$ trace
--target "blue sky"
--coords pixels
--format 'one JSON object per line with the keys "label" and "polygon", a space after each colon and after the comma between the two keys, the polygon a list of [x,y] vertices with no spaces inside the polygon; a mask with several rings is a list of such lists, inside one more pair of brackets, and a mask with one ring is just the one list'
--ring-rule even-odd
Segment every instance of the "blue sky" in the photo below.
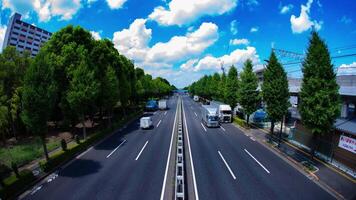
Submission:
{"label": "blue sky", "polygon": [[[233,64],[241,70],[243,62],[248,58],[252,59],[256,69],[262,67],[269,55],[272,47],[291,51],[303,54],[307,46],[311,28],[314,27],[328,44],[332,56],[346,55],[356,53],[356,1],[348,0],[333,1],[321,0],[282,1],[278,0],[205,0],[35,0],[31,1],[15,0],[0,0],[1,11],[0,32],[0,46],[1,46],[9,17],[14,12],[20,12],[23,16],[23,20],[53,32],[69,24],[79,25],[91,31],[95,38],[108,38],[113,41],[119,52],[134,60],[136,66],[141,67],[154,76],[163,76],[179,87],[185,86],[198,79],[203,75],[221,71],[220,64],[227,69]],[[336,58],[332,61],[341,74],[356,74],[356,56],[341,58]],[[284,66],[289,76],[301,76],[299,64]],[[292,62],[294,58],[280,57],[282,63]]]}

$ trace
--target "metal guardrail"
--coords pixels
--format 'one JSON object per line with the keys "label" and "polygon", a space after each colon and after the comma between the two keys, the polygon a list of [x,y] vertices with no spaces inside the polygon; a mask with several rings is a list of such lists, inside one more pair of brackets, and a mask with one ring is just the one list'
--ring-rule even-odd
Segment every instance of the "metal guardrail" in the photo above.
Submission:
{"label": "metal guardrail", "polygon": [[185,198],[185,181],[184,179],[185,175],[184,154],[183,126],[182,123],[182,105],[181,103],[178,109],[180,110],[178,118],[178,125],[177,132],[178,130],[177,139],[177,150],[175,166],[176,166],[175,171],[175,200],[184,200]]}

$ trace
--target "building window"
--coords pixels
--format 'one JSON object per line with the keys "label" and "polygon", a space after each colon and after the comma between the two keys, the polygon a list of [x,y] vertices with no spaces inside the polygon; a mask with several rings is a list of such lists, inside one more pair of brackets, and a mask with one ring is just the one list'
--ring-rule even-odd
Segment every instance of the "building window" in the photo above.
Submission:
{"label": "building window", "polygon": [[21,29],[17,26],[12,27],[17,30]]}
{"label": "building window", "polygon": [[13,35],[18,35],[20,34],[16,32],[12,32]]}
{"label": "building window", "polygon": [[18,46],[19,48],[23,48],[25,46],[19,45]]}

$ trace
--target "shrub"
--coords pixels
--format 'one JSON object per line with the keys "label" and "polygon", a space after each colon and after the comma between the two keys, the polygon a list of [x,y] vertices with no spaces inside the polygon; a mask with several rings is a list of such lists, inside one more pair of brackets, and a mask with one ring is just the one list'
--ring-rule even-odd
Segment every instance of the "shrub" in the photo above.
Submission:
{"label": "shrub", "polygon": [[248,126],[245,120],[238,118],[239,117],[234,117],[234,123],[235,123],[240,126],[244,128],[248,128]]}
{"label": "shrub", "polygon": [[63,140],[62,138],[61,142],[61,146],[63,151],[67,151],[67,144],[64,138]]}
{"label": "shrub", "polygon": [[12,162],[11,165],[11,167],[17,178],[19,178],[20,177],[17,164],[14,162]]}
{"label": "shrub", "polygon": [[23,190],[23,189],[36,179],[30,170],[24,170],[19,173],[19,175],[20,175],[18,179],[15,175],[13,175],[8,178],[4,180],[5,186],[5,187],[0,190],[0,194],[1,198],[6,199],[13,197]]}
{"label": "shrub", "polygon": [[76,134],[74,137],[75,140],[77,144],[80,144],[80,139],[78,135]]}

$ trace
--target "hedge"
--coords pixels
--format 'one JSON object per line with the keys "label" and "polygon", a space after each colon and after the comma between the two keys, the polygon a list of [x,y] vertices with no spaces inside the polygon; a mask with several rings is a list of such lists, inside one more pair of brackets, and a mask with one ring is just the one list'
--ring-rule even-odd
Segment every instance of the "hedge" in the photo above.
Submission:
{"label": "hedge", "polygon": [[20,191],[31,183],[35,180],[35,176],[33,174],[30,170],[24,170],[20,172],[20,178],[18,178],[14,175],[13,175],[8,178],[4,180],[5,186],[5,187],[0,190],[0,195],[2,199],[8,199],[13,197]]}
{"label": "hedge", "polygon": [[245,120],[241,119],[237,117],[234,117],[234,123],[235,123],[240,126],[244,128],[249,128]]}

